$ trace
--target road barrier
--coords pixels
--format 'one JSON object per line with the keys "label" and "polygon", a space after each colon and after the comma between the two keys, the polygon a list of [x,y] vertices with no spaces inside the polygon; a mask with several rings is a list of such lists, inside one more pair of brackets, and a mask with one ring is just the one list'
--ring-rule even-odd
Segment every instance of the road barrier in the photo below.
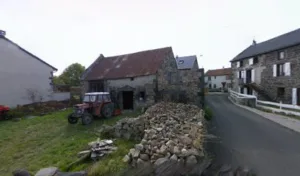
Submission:
{"label": "road barrier", "polygon": [[274,112],[286,114],[284,115],[291,115],[300,116],[300,106],[288,104],[283,104],[281,101],[280,103],[265,101],[258,100],[256,96],[252,95],[243,94],[236,92],[232,90],[229,90],[229,98],[235,102],[239,104],[241,104],[253,107],[257,107]]}

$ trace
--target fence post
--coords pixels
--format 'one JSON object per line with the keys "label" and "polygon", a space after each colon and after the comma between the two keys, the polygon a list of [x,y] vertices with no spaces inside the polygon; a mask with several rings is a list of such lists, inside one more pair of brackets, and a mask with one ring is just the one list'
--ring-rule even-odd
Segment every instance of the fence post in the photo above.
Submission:
{"label": "fence post", "polygon": [[282,108],[282,101],[280,101],[280,111]]}

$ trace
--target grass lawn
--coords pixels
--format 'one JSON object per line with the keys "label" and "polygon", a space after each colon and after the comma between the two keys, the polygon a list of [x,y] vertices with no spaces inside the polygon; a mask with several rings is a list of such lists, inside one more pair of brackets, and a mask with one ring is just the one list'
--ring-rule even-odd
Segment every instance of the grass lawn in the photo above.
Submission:
{"label": "grass lawn", "polygon": [[[84,126],[79,123],[75,125],[68,124],[66,116],[72,111],[68,110],[66,111],[57,112],[47,116],[32,118],[34,119],[23,119],[19,122],[7,121],[0,121],[0,159],[1,163],[0,168],[0,176],[11,176],[12,170],[23,168],[34,174],[40,169],[44,167],[54,166],[59,168],[64,171],[69,164],[77,160],[77,153],[87,148],[87,143],[96,140],[99,135],[94,131],[104,124],[112,125],[125,116],[132,117],[139,115],[136,113],[129,113],[109,119],[100,120],[96,120],[90,125]],[[118,139],[115,145],[120,148],[111,155],[104,158],[100,161],[96,163],[83,163],[72,168],[72,171],[83,170],[89,170],[91,175],[107,175],[118,171],[127,165],[121,161],[123,157],[134,144],[135,142]]]}

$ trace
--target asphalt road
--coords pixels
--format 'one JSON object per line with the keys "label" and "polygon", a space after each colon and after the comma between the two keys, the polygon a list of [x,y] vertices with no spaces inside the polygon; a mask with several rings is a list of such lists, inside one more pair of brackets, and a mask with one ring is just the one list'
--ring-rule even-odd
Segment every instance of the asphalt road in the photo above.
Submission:
{"label": "asphalt road", "polygon": [[300,176],[300,133],[295,132],[290,130],[264,118],[252,112],[236,106],[229,101],[226,95],[218,95],[208,95],[206,98],[207,105],[213,110],[214,116],[209,131],[220,138],[219,140],[215,140],[210,146],[216,156],[216,161],[221,164],[230,164],[234,167],[241,166],[245,166],[255,171],[258,176]]}

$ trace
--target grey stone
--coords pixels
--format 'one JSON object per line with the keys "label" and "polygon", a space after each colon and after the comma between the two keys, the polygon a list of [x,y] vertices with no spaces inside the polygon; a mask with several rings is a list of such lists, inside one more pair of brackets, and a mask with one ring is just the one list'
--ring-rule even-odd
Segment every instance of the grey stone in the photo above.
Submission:
{"label": "grey stone", "polygon": [[175,155],[177,154],[173,154],[170,158],[172,160],[173,160],[177,161],[178,159],[179,158]]}
{"label": "grey stone", "polygon": [[138,158],[140,154],[140,151],[133,148],[129,150],[131,151],[129,152],[130,154],[133,158]]}
{"label": "grey stone", "polygon": [[136,144],[135,147],[136,150],[143,151],[144,150],[144,146],[141,144]]}
{"label": "grey stone", "polygon": [[142,165],[146,162],[141,159],[139,158],[138,157],[137,162],[138,167],[140,165]]}
{"label": "grey stone", "polygon": [[142,138],[141,144],[146,145],[148,143],[147,140],[143,139]]}
{"label": "grey stone", "polygon": [[197,159],[194,155],[190,155],[192,156],[187,157],[186,162],[187,165],[192,165],[197,164]]}
{"label": "grey stone", "polygon": [[140,158],[145,161],[148,161],[149,159],[149,155],[147,154],[140,154]]}
{"label": "grey stone", "polygon": [[168,158],[160,158],[156,160],[154,164],[156,166],[158,166],[169,160]]}
{"label": "grey stone", "polygon": [[172,140],[170,140],[165,144],[169,147],[170,146],[174,146],[175,144],[176,143]]}
{"label": "grey stone", "polygon": [[157,128],[155,129],[159,132],[163,130],[163,128]]}
{"label": "grey stone", "polygon": [[160,148],[160,151],[159,152],[163,154],[165,154],[169,151],[167,151],[167,146],[166,145],[162,145]]}
{"label": "grey stone", "polygon": [[36,176],[53,176],[58,172],[58,168],[56,167],[47,167],[49,168],[44,168],[39,170],[35,175]]}
{"label": "grey stone", "polygon": [[157,135],[155,134],[151,136],[151,139],[156,139],[157,137]]}
{"label": "grey stone", "polygon": [[175,146],[173,150],[173,153],[177,155],[181,153],[178,147],[179,146]]}
{"label": "grey stone", "polygon": [[131,161],[131,158],[127,155],[126,154],[122,160],[123,162],[128,163]]}

